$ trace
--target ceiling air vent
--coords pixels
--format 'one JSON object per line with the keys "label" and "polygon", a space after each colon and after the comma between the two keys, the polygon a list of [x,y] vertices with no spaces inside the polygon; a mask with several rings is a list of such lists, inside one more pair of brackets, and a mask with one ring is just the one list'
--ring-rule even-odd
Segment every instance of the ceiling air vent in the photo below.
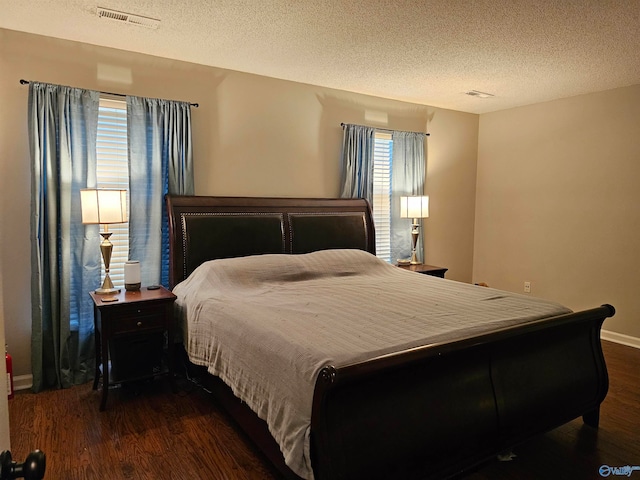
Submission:
{"label": "ceiling air vent", "polygon": [[494,95],[489,93],[482,92],[475,90],[470,90],[465,92],[466,95],[473,96],[480,98],[487,98],[494,97]]}
{"label": "ceiling air vent", "polygon": [[161,20],[156,19],[108,9],[100,7],[97,7],[96,13],[99,18],[104,18],[122,23],[140,26],[153,29],[157,29]]}

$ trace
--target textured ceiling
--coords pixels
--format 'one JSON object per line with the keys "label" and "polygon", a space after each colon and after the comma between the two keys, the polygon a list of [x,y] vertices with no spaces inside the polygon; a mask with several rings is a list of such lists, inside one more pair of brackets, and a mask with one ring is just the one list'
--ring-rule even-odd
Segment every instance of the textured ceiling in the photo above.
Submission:
{"label": "textured ceiling", "polygon": [[[97,0],[0,0],[0,27],[289,80],[467,112],[481,113],[640,83],[640,0],[349,0]],[[159,19],[157,30],[122,24],[96,17],[96,6]],[[494,98],[482,99],[463,94],[470,89],[494,94]]]}

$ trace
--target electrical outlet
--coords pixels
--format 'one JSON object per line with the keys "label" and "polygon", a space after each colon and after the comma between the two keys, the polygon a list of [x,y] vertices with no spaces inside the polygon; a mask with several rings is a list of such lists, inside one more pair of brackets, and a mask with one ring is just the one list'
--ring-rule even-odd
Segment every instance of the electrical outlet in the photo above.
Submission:
{"label": "electrical outlet", "polygon": [[524,292],[526,293],[530,293],[531,291],[531,283],[529,281],[525,281],[524,284]]}

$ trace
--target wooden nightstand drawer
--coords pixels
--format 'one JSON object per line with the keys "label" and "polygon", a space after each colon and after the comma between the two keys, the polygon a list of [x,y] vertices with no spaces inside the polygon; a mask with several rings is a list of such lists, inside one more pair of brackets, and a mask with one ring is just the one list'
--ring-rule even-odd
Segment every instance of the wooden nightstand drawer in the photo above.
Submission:
{"label": "wooden nightstand drawer", "polygon": [[131,304],[124,304],[117,307],[117,315],[120,317],[134,317],[142,315],[150,316],[152,315],[163,316],[165,313],[165,303],[160,303],[156,302],[152,303],[138,302]]}
{"label": "wooden nightstand drawer", "polygon": [[158,305],[157,312],[151,312],[150,309],[145,309],[140,313],[114,318],[110,320],[110,324],[112,335],[129,334],[157,329],[162,330],[166,329],[166,319],[164,315],[164,307]]}

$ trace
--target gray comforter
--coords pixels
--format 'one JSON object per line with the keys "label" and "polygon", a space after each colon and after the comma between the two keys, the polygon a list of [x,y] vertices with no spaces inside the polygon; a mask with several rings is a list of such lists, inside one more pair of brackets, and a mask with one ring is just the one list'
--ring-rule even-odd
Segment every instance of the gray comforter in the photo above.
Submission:
{"label": "gray comforter", "polygon": [[267,423],[283,454],[287,465],[302,478],[313,479],[309,453],[310,418],[314,386],[318,372],[328,364],[339,366],[356,362],[390,352],[436,342],[450,341],[512,325],[569,312],[567,308],[555,303],[534,298],[413,273],[390,265],[370,254],[359,250],[327,250],[301,255],[265,255],[211,261],[202,265],[173,290],[178,297],[177,308],[182,316],[185,347],[192,362],[207,367],[209,372],[218,376]]}

